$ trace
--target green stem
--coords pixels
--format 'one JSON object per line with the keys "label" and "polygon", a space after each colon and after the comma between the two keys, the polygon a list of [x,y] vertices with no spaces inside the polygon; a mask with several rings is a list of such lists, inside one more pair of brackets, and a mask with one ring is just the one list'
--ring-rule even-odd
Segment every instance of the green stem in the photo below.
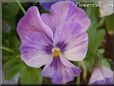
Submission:
{"label": "green stem", "polygon": [[86,83],[87,71],[84,61],[80,61],[80,64],[83,70],[83,78]]}
{"label": "green stem", "polygon": [[104,18],[102,18],[99,22],[97,26],[97,28],[101,27],[104,23]]}
{"label": "green stem", "polygon": [[80,74],[77,78],[77,82],[76,80],[77,85],[80,85]]}
{"label": "green stem", "polygon": [[6,47],[1,47],[1,49],[9,52],[14,53],[14,51]]}
{"label": "green stem", "polygon": [[19,0],[16,0],[20,8],[25,15],[26,12],[24,8],[20,2]]}
{"label": "green stem", "polygon": [[[77,78],[76,83],[78,85],[80,85],[80,74]],[[78,66],[80,66],[80,63],[78,61]]]}
{"label": "green stem", "polygon": [[96,53],[97,57],[96,55],[96,62],[97,64],[101,64],[102,62],[103,56],[101,52],[99,51],[101,50],[97,50]]}
{"label": "green stem", "polygon": [[18,58],[22,56],[18,55],[15,57]]}

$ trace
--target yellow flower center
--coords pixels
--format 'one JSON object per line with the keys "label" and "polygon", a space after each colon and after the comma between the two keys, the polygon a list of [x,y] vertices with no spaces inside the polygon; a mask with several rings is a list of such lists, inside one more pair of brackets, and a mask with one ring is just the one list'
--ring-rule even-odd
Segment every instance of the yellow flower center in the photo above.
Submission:
{"label": "yellow flower center", "polygon": [[53,48],[52,51],[53,57],[59,57],[60,55],[60,49],[58,48]]}

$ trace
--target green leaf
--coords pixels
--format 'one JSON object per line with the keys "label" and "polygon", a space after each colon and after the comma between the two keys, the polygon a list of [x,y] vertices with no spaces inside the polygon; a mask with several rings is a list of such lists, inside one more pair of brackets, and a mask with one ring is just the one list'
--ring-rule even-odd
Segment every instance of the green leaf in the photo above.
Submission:
{"label": "green leaf", "polygon": [[113,14],[109,16],[106,16],[105,18],[105,22],[107,29],[108,33],[110,34],[114,34],[114,14]]}
{"label": "green leaf", "polygon": [[[3,10],[2,8],[3,12],[3,30],[7,30],[5,31],[3,31],[3,39],[6,39],[4,40],[3,41],[3,46],[4,46],[16,52],[14,53],[18,55],[19,53],[19,48],[18,50],[19,46],[19,41],[16,31],[17,20],[18,16],[16,15],[19,15],[19,9],[20,9],[18,5],[19,4],[13,3],[4,3],[2,4],[3,6]],[[6,55],[6,52],[4,52],[3,55]]]}
{"label": "green leaf", "polygon": [[[18,5],[19,4],[13,3],[4,3],[2,4],[3,8],[2,6],[3,21],[3,30],[6,29],[7,31],[8,32],[4,31],[3,34],[3,39],[6,39],[4,40],[3,41],[3,46],[7,47],[7,48],[11,49],[16,52],[19,51],[17,49],[19,48],[16,48],[20,46],[17,46],[17,42],[18,38],[16,32],[17,17],[18,13],[19,13],[19,9],[20,9]],[[2,54],[5,55],[7,54]],[[4,53],[6,53],[5,51]],[[19,44],[19,41],[18,42]]]}
{"label": "green leaf", "polygon": [[14,18],[18,13],[20,8],[19,7],[16,3],[3,3],[2,5],[3,7],[2,8],[3,12],[2,10],[3,15],[3,19],[10,19],[11,22],[11,19],[15,19]]}
{"label": "green leaf", "polygon": [[33,84],[31,85],[40,84],[38,85],[42,84],[42,80],[41,71],[42,70],[38,69],[26,67],[26,68],[22,70],[20,78],[20,82],[22,85],[26,84],[27,85],[28,84],[30,85]]}
{"label": "green leaf", "polygon": [[90,38],[89,43],[89,50],[93,52],[95,52],[96,49],[98,49],[102,42],[104,38],[105,32],[106,31],[102,30],[97,31],[94,29],[90,28],[88,32],[89,36],[89,40]]}
{"label": "green leaf", "polygon": [[93,66],[95,61],[96,54],[96,51],[100,46],[104,38],[105,34],[105,33],[104,29],[97,30],[98,20],[97,21],[98,12],[97,14],[98,9],[96,8],[87,8],[87,12],[91,20],[91,25],[88,31],[89,39],[88,51],[87,55],[85,59],[85,63],[89,71],[90,70],[94,67]]}
{"label": "green leaf", "polygon": [[106,51],[102,48],[97,51],[101,54],[102,54]]}
{"label": "green leaf", "polygon": [[111,66],[107,58],[103,58],[102,60],[102,64],[107,67],[111,69]]}
{"label": "green leaf", "polygon": [[13,57],[9,60],[8,60],[4,63],[3,64],[3,68],[5,79],[5,80],[9,80],[10,79],[17,74],[20,70],[21,66],[20,67],[20,62],[17,58],[13,58]]}

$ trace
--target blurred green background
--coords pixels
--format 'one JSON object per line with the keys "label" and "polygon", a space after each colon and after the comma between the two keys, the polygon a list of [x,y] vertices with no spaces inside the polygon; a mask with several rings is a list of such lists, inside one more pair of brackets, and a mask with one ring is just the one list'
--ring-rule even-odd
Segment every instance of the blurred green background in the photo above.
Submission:
{"label": "blurred green background", "polygon": [[[20,44],[20,40],[16,32],[16,26],[20,18],[24,15],[18,4],[13,2],[11,3],[2,3],[2,60],[3,66],[4,80],[9,80],[13,78],[14,76],[18,74],[18,84],[52,84],[48,78],[42,78],[41,73],[42,68],[40,68],[38,69],[29,67],[26,65],[24,63],[20,58],[20,53],[19,48]],[[80,64],[80,66],[83,70],[87,72],[87,73],[85,76],[83,71],[81,75],[80,76],[80,81],[77,81],[77,78],[73,81],[68,84],[75,84],[81,82],[79,83],[87,84],[87,80],[88,81],[94,65],[95,64],[95,60],[98,54],[100,54],[103,58],[102,57],[103,64],[110,68],[112,67],[113,57],[113,47],[114,25],[114,14],[104,17],[99,17],[99,8],[97,7],[87,7],[83,8],[87,13],[91,20],[91,25],[88,31],[89,37],[89,46],[87,55],[83,62],[85,64]],[[41,13],[47,12],[42,8],[38,2],[34,3],[21,3],[25,10],[27,10],[30,6],[34,6],[34,5],[38,7]],[[84,65],[86,68],[86,70],[83,69]],[[84,78],[86,78],[86,81],[84,81]],[[77,65],[78,62],[74,63]],[[96,52],[97,50],[98,52],[98,53]]]}

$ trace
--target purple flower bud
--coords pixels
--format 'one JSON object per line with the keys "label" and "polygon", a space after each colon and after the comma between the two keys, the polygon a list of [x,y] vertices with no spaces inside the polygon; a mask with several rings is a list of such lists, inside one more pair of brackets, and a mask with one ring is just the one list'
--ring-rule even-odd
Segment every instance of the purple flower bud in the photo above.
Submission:
{"label": "purple flower bud", "polygon": [[92,74],[90,78],[89,84],[98,85],[104,85],[108,84],[106,85],[110,84],[114,84],[114,72],[110,69],[102,65],[103,66],[96,66],[94,69]]}

